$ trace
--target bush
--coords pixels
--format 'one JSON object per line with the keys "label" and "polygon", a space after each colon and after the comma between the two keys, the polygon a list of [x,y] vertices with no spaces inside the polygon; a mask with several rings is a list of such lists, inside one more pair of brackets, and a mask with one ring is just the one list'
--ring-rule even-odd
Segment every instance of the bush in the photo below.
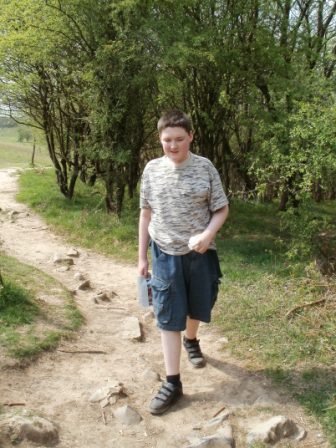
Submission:
{"label": "bush", "polygon": [[322,274],[334,274],[336,267],[336,221],[332,218],[332,214],[328,210],[328,204],[326,203],[322,211],[317,209],[316,204],[308,201],[303,201],[298,208],[290,208],[282,215],[282,228],[289,232],[290,236],[289,248],[286,255],[291,259],[298,258],[302,259],[307,258],[314,259]]}

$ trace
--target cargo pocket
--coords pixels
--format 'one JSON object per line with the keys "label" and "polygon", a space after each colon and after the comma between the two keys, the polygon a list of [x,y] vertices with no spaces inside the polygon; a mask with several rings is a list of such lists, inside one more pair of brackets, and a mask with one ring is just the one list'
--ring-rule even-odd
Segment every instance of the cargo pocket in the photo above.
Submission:
{"label": "cargo pocket", "polygon": [[151,279],[151,285],[153,293],[153,306],[155,315],[157,319],[160,324],[168,324],[171,319],[172,309],[169,300],[169,292],[170,284],[163,280],[157,277],[153,276]]}

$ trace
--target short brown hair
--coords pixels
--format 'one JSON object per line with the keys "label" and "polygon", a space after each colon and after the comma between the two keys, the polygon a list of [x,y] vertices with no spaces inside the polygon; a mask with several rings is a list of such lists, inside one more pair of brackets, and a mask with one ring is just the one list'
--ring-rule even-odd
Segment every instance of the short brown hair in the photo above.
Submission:
{"label": "short brown hair", "polygon": [[192,130],[192,122],[190,118],[187,114],[182,111],[178,110],[172,110],[164,113],[161,117],[158,122],[157,129],[158,127],[159,135],[166,127],[180,127],[186,130],[189,134]]}

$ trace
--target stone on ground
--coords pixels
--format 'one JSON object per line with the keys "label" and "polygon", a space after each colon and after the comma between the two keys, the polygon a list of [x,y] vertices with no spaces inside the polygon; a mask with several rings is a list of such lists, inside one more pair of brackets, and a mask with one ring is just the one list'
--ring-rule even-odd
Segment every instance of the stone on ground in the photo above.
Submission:
{"label": "stone on ground", "polygon": [[92,299],[93,301],[98,304],[104,302],[109,302],[111,301],[106,292],[98,292]]}
{"label": "stone on ground", "polygon": [[113,411],[113,414],[115,418],[116,418],[122,423],[126,425],[134,425],[139,423],[142,419],[141,415],[138,412],[128,405],[127,405],[120,407]]}
{"label": "stone on ground", "polygon": [[67,265],[63,266],[62,266],[56,269],[58,273],[59,272],[66,272],[70,270],[70,267]]}
{"label": "stone on ground", "polygon": [[74,275],[74,279],[78,281],[86,280],[85,279],[85,278],[83,274],[79,272],[76,272]]}
{"label": "stone on ground", "polygon": [[278,442],[283,439],[293,439],[298,441],[303,439],[306,435],[306,431],[302,428],[297,425],[294,421],[284,416],[275,416],[257,425],[251,429],[247,436],[247,440],[248,446],[252,446],[256,442],[260,442],[274,444]]}
{"label": "stone on ground", "polygon": [[219,429],[216,433],[210,436],[206,436],[201,438],[195,439],[191,444],[186,447],[188,448],[205,448],[209,447],[214,448],[234,448],[235,444],[233,437],[232,431],[232,427],[227,424],[223,428]]}
{"label": "stone on ground", "polygon": [[40,446],[51,446],[57,444],[59,441],[58,427],[50,421],[40,416],[26,414],[28,415],[5,415],[0,422],[0,442],[6,440],[15,445],[20,443],[25,440],[39,445]]}
{"label": "stone on ground", "polygon": [[79,257],[79,255],[80,255],[78,250],[74,248],[72,248],[67,252],[67,256],[72,257]]}
{"label": "stone on ground", "polygon": [[140,341],[142,336],[141,334],[141,330],[140,325],[138,318],[133,316],[129,316],[124,319],[123,326],[123,338],[126,339],[134,341]]}
{"label": "stone on ground", "polygon": [[77,289],[80,290],[86,290],[91,288],[90,280],[86,280],[81,283],[80,284]]}
{"label": "stone on ground", "polygon": [[53,263],[56,264],[67,265],[69,266],[74,264],[74,260],[70,257],[61,255],[59,254],[55,254],[53,258]]}

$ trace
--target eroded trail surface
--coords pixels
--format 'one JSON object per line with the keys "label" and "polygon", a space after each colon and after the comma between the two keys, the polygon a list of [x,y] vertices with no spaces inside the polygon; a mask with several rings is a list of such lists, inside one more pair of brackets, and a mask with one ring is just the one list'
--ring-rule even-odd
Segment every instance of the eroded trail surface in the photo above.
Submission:
{"label": "eroded trail surface", "polygon": [[[70,270],[62,272],[53,261],[54,254],[65,254],[72,246],[52,233],[44,222],[23,205],[16,202],[17,176],[15,170],[0,170],[0,206],[3,211],[0,224],[2,247],[8,254],[53,276],[72,291],[79,286],[74,274],[80,272],[90,280],[92,288],[88,290],[78,291],[75,296],[78,306],[85,317],[86,322],[78,333],[78,337],[71,341],[64,341],[57,351],[44,354],[28,367],[21,369],[14,366],[3,366],[0,370],[0,403],[24,402],[26,407],[56,423],[60,429],[59,448],[163,447],[185,447],[193,443],[193,439],[216,432],[219,427],[199,428],[223,408],[232,413],[226,421],[231,425],[237,448],[247,447],[246,437],[249,427],[254,422],[278,415],[286,415],[308,431],[305,439],[299,442],[288,442],[280,446],[317,447],[329,447],[319,426],[304,414],[301,408],[280,390],[276,391],[264,377],[253,374],[243,364],[230,356],[230,343],[224,344],[215,328],[205,325],[200,328],[200,336],[203,350],[207,357],[207,366],[203,369],[193,369],[187,360],[186,353],[182,355],[182,374],[185,396],[170,412],[159,417],[148,414],[147,407],[149,401],[160,385],[153,372],[157,373],[164,377],[159,335],[152,317],[138,306],[136,298],[136,266],[118,263],[109,258],[85,249],[77,248],[80,254]],[[112,379],[122,382],[127,393],[115,403],[102,409],[100,403],[90,403],[89,399],[93,392],[107,384]],[[113,414],[114,410],[127,403],[141,415],[142,422],[131,425],[122,424]],[[138,317],[144,334],[141,341],[131,341],[124,332],[124,320],[130,316]],[[92,298],[101,290],[109,292],[113,297],[111,302],[96,304]],[[9,211],[16,211],[15,219],[11,219]],[[28,442],[23,442],[20,446],[30,446]]]}

